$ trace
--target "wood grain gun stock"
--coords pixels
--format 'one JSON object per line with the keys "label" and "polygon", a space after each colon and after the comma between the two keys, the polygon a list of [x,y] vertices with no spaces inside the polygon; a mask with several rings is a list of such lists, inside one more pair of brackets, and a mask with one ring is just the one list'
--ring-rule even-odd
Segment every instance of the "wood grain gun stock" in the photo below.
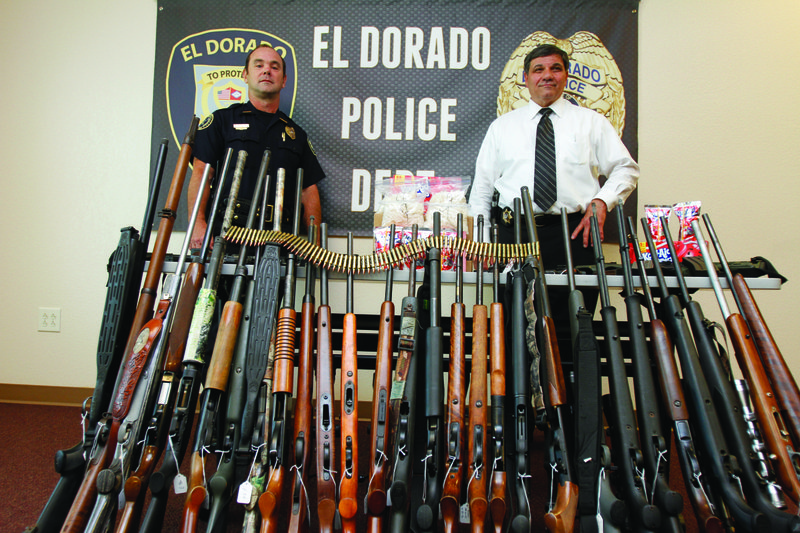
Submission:
{"label": "wood grain gun stock", "polygon": [[734,347],[734,351],[740,370],[753,393],[751,397],[760,427],[773,461],[779,482],[785,493],[796,505],[800,496],[800,455],[795,450],[781,415],[777,400],[763,366],[754,341],[744,317],[738,313],[730,312],[714,266],[702,235],[699,222],[695,219],[692,224],[709,278]]}
{"label": "wood grain gun stock", "polygon": [[715,492],[704,475],[699,462],[689,421],[689,413],[677,364],[674,358],[674,347],[664,322],[658,318],[654,300],[649,283],[633,220],[628,218],[628,229],[633,245],[643,293],[650,320],[650,339],[651,351],[659,381],[662,404],[671,423],[678,459],[687,493],[700,527],[705,533],[722,533],[725,529],[722,521],[715,513]]}
{"label": "wood grain gun stock", "polygon": [[[466,410],[466,394],[465,371],[466,362],[465,349],[465,331],[466,309],[462,299],[463,287],[463,256],[455,256],[456,277],[454,301],[451,305],[450,348],[449,356],[448,387],[446,400],[445,441],[447,445],[444,482],[440,504],[445,533],[458,532],[460,519],[462,483],[467,464],[465,445],[467,434],[465,430]],[[457,213],[457,237],[463,234],[463,214]]]}
{"label": "wood grain gun stock", "polygon": [[[488,309],[483,303],[483,262],[479,260],[477,264],[476,287],[476,302],[473,308],[472,327],[471,374],[470,372],[467,442],[467,500],[469,505],[471,529],[472,533],[484,533],[488,510],[487,480],[489,479],[487,464],[488,453],[487,442],[489,416],[488,411],[487,363],[488,355]],[[484,231],[484,216],[479,214],[477,224],[477,239],[481,241]]]}
{"label": "wood grain gun stock", "polygon": [[26,528],[26,533],[45,533],[55,531],[61,527],[79,488],[86,469],[86,458],[91,450],[103,412],[110,402],[134,314],[137,295],[140,287],[157,198],[164,169],[168,143],[164,138],[159,147],[140,233],[131,226],[122,228],[119,242],[108,263],[107,291],[98,341],[96,382],[92,397],[84,403],[82,416],[87,417],[82,441],[71,448],[57,451],[55,455],[55,468],[60,477],[34,526]]}
{"label": "wood grain gun stock", "polygon": [[[372,458],[370,464],[369,483],[364,505],[367,516],[367,528],[369,532],[377,533],[383,530],[384,515],[386,510],[386,495],[389,466],[390,441],[389,424],[391,417],[389,399],[392,374],[392,360],[395,310],[392,299],[393,271],[390,267],[386,275],[385,298],[381,306],[373,389],[373,399],[371,425]],[[389,248],[394,249],[395,224],[390,225],[390,239]]]}
{"label": "wood grain gun stock", "polygon": [[108,419],[104,425],[111,424],[107,433],[103,430],[104,442],[98,441],[88,465],[84,478],[62,527],[62,532],[67,533],[83,531],[95,502],[97,491],[97,479],[100,472],[109,466],[113,457],[119,429],[123,418],[127,413],[136,383],[147,360],[142,352],[143,347],[137,344],[142,327],[153,315],[153,310],[163,264],[191,154],[198,121],[194,116],[189,131],[184,139],[173,176],[165,206],[161,213],[161,219],[157,236],[151,256],[147,275],[142,286],[126,344],[123,359],[114,389],[116,398],[112,400],[111,410],[113,419]]}

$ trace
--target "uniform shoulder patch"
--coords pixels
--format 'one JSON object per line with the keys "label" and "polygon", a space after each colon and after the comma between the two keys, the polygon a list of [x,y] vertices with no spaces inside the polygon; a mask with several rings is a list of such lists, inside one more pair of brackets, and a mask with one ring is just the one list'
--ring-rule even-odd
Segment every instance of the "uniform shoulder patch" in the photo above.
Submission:
{"label": "uniform shoulder patch", "polygon": [[308,144],[308,145],[312,153],[316,158],[317,154],[310,140],[310,139],[307,140]]}
{"label": "uniform shoulder patch", "polygon": [[213,113],[212,113],[203,118],[201,122],[198,127],[199,131],[207,128],[212,124],[214,117]]}

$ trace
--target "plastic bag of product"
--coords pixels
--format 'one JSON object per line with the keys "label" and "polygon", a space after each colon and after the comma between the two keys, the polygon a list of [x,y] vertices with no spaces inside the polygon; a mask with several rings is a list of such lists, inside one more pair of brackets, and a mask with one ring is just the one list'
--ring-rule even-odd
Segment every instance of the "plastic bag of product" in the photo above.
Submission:
{"label": "plastic bag of product", "polygon": [[693,257],[702,255],[699,247],[697,243],[697,238],[691,226],[692,222],[698,219],[700,215],[701,201],[693,201],[674,204],[673,209],[679,221],[679,241],[675,243],[678,258],[681,260],[685,257]]}
{"label": "plastic bag of product", "polygon": [[[671,259],[663,227],[659,218],[663,217],[668,224],[672,210],[672,206],[664,205],[645,205],[645,215],[648,222],[649,229],[656,248],[656,255],[659,262],[666,262],[671,261]],[[646,241],[639,244],[645,260],[652,260]]]}

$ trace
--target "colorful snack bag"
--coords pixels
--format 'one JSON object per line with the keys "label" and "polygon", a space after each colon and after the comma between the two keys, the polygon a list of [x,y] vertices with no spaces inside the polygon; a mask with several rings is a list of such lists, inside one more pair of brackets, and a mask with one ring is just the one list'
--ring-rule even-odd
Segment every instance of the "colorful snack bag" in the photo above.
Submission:
{"label": "colorful snack bag", "polygon": [[700,201],[678,203],[674,205],[673,209],[679,221],[679,241],[675,243],[676,247],[676,251],[680,260],[685,257],[702,256],[697,242],[697,238],[691,226],[692,222],[699,217],[701,205]]}
{"label": "colorful snack bag", "polygon": [[[656,248],[657,257],[660,262],[666,262],[671,260],[663,228],[660,219],[663,216],[668,223],[673,207],[664,205],[645,205],[645,215],[648,221],[649,228]],[[645,254],[645,259],[653,259],[647,257],[650,254]],[[641,249],[646,250],[646,242]]]}

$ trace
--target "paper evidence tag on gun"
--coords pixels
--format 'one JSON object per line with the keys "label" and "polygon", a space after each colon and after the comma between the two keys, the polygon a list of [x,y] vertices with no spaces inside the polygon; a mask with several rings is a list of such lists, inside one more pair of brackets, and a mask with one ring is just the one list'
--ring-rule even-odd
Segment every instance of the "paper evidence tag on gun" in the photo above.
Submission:
{"label": "paper evidence tag on gun", "polygon": [[470,508],[468,503],[463,503],[460,508],[460,523],[467,524],[471,523]]}
{"label": "paper evidence tag on gun", "polygon": [[244,481],[239,487],[237,495],[237,503],[245,505],[250,504],[251,500],[253,488],[252,484],[248,481]]}
{"label": "paper evidence tag on gun", "polygon": [[188,491],[188,486],[186,476],[180,473],[178,473],[174,479],[173,483],[173,487],[176,494],[184,494]]}

